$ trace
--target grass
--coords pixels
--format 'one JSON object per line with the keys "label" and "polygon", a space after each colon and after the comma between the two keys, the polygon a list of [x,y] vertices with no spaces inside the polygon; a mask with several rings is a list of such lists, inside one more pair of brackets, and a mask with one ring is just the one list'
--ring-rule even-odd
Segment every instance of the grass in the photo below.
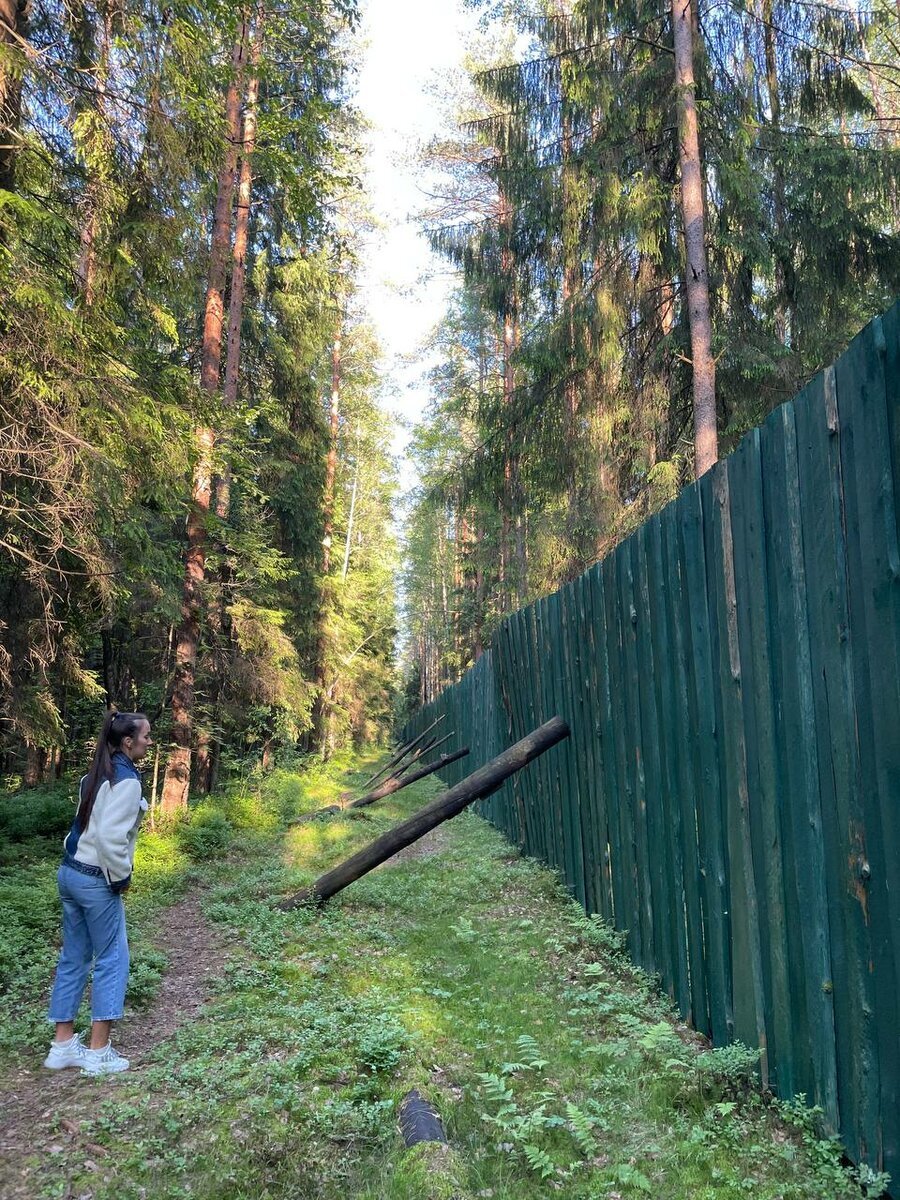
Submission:
{"label": "grass", "polygon": [[[278,912],[271,898],[301,886],[433,796],[438,786],[430,779],[355,815],[283,828],[292,812],[319,808],[346,787],[359,789],[372,764],[343,762],[302,775],[285,772],[270,778],[261,797],[237,794],[202,820],[230,845],[226,867],[186,833],[143,837],[131,912],[132,929],[147,938],[163,904],[189,884],[205,886],[204,912],[226,935],[231,954],[206,1013],[157,1049],[149,1069],[109,1081],[83,1081],[87,1099],[78,1140],[35,1173],[35,1196],[90,1194],[94,1200],[158,1197],[398,1200],[519,1200],[556,1195],[576,1200],[756,1197],[760,1200],[834,1200],[880,1194],[882,1181],[843,1169],[837,1144],[818,1135],[816,1117],[799,1106],[792,1113],[759,1096],[753,1085],[754,1055],[740,1046],[711,1051],[679,1024],[647,977],[630,967],[616,932],[585,914],[563,893],[553,873],[519,856],[495,831],[470,812],[442,828],[440,853],[383,867],[350,887],[321,911]],[[414,1086],[433,1102],[445,1122],[451,1144],[405,1150],[397,1132],[398,1102]],[[36,962],[46,976],[49,920],[42,918],[29,943],[34,970],[18,996],[37,991]],[[35,861],[34,904],[50,910],[51,865]]]}

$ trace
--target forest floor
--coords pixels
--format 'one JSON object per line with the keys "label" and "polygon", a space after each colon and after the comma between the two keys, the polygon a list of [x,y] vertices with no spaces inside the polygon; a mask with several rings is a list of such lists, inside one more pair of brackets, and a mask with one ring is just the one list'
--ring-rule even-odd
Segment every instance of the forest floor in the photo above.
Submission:
{"label": "forest floor", "polygon": [[[133,1014],[117,1029],[116,1044],[134,1063],[128,1074],[100,1080],[41,1069],[49,1028],[42,1020],[58,920],[52,894],[57,842],[36,836],[0,846],[0,1192],[6,1200],[174,1200],[183,1196],[213,1200],[524,1200],[545,1195],[581,1200],[756,1198],[760,1200],[848,1200],[868,1193],[841,1165],[837,1143],[817,1135],[815,1115],[777,1105],[755,1091],[751,1054],[738,1046],[713,1051],[679,1021],[650,979],[629,965],[616,933],[575,906],[550,871],[525,858],[473,813],[463,814],[349,888],[322,910],[278,911],[273,904],[421,805],[439,786],[427,780],[367,809],[294,827],[286,820],[360,786],[371,761],[296,773],[279,771],[264,784],[198,810],[191,833],[144,833],[128,910],[135,964],[129,1001]],[[427,1097],[443,1118],[450,1144],[405,1149],[397,1128],[398,1104],[412,1087]]]}

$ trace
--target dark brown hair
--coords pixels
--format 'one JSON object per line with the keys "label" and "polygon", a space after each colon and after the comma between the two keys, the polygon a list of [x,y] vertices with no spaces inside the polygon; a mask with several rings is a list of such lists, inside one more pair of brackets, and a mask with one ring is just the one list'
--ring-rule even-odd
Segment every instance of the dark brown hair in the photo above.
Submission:
{"label": "dark brown hair", "polygon": [[111,711],[107,714],[98,737],[92,762],[87,775],[83,778],[77,816],[82,832],[88,827],[97,792],[104,781],[110,781],[113,776],[112,754],[121,747],[124,738],[134,736],[142,722],[149,721],[143,713],[124,713]]}

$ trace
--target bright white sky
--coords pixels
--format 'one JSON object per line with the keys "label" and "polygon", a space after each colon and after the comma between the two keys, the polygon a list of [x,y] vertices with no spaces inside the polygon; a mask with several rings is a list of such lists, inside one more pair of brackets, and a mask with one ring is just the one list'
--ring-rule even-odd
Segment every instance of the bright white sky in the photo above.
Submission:
{"label": "bright white sky", "polygon": [[[367,137],[367,181],[370,206],[383,226],[367,238],[360,298],[383,347],[389,405],[406,421],[416,422],[429,398],[420,381],[427,365],[417,352],[444,310],[452,278],[447,264],[433,256],[413,217],[426,200],[419,185],[416,149],[440,130],[442,118],[433,90],[439,76],[460,66],[465,53],[466,33],[474,28],[475,17],[463,11],[460,0],[363,0],[362,57],[356,101],[372,128]],[[409,462],[401,464],[401,484],[406,491],[415,478]],[[404,434],[395,450],[400,454],[407,438]]]}

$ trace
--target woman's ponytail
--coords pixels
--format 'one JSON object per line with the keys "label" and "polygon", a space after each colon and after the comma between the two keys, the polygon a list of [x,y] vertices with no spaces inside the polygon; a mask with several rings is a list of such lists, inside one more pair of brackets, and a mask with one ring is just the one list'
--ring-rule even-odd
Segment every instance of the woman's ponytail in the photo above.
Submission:
{"label": "woman's ponytail", "polygon": [[134,735],[142,722],[148,720],[143,713],[122,713],[110,711],[106,715],[98,737],[91,765],[82,782],[77,817],[82,832],[87,828],[97,793],[103,782],[112,780],[113,774],[112,754],[119,749],[124,738]]}

